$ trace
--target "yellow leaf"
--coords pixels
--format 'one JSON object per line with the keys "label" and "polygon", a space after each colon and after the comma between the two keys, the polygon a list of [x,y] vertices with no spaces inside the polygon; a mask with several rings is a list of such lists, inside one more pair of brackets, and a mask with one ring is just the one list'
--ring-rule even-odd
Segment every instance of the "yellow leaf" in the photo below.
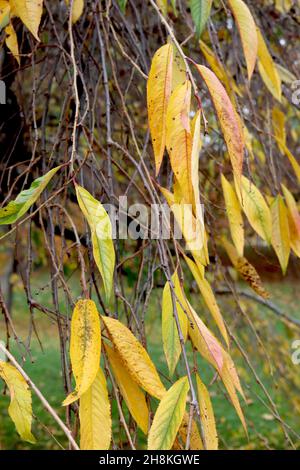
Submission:
{"label": "yellow leaf", "polygon": [[135,381],[145,390],[151,395],[159,399],[161,399],[165,392],[165,388],[161,381],[154,365],[146,351],[129,329],[117,320],[103,315],[101,318],[109,334],[110,338],[124,365]]}
{"label": "yellow leaf", "polygon": [[155,414],[152,425],[149,432],[148,443],[148,450],[167,450],[171,449],[184,416],[186,405],[187,396],[189,389],[189,385],[187,377],[182,377],[172,385],[170,389],[166,392],[159,405]]}
{"label": "yellow leaf", "polygon": [[16,33],[11,23],[5,28],[6,36],[5,41],[8,48],[11,52],[17,61],[20,66],[20,61],[18,44],[17,39]]}
{"label": "yellow leaf", "polygon": [[92,237],[93,253],[96,264],[100,272],[103,281],[107,302],[109,301],[113,286],[113,278],[115,262],[115,253],[112,238],[112,228],[110,219],[102,204],[95,199],[89,192],[80,186],[76,184],[76,192],[78,203],[90,227]]}
{"label": "yellow leaf", "polygon": [[200,417],[204,433],[206,448],[206,450],[218,450],[218,440],[213,409],[211,402],[209,393],[206,387],[202,381],[201,382],[200,376],[196,373],[196,379],[198,395],[198,399],[200,411]]}
{"label": "yellow leaf", "polygon": [[[162,330],[163,346],[169,369],[171,375],[173,375],[175,369],[181,353],[181,346],[177,326],[173,312],[173,305],[170,285],[167,281],[163,290],[162,309]],[[188,319],[186,313],[182,310],[186,308],[186,302],[182,290],[178,276],[177,271],[172,275],[172,281],[174,285],[174,295],[176,299],[176,308],[179,322],[184,341],[186,340],[188,327]]]}
{"label": "yellow leaf", "polygon": [[100,365],[101,339],[101,329],[99,315],[95,303],[91,300],[86,299],[84,300],[79,300],[76,304],[73,312],[71,324],[70,355],[73,373],[75,378],[76,386],[75,391],[70,394],[63,402],[64,406],[68,405],[76,400],[84,394],[94,381]]}
{"label": "yellow leaf", "polygon": [[[72,17],[72,23],[74,24],[78,21],[82,14],[84,9],[84,0],[73,0]],[[71,4],[70,3],[70,0],[65,0],[67,5]]]}
{"label": "yellow leaf", "polygon": [[183,59],[176,46],[173,43],[173,57],[172,78],[172,92],[174,91],[177,86],[181,84],[182,85],[185,83],[187,75],[185,63],[184,63]]}
{"label": "yellow leaf", "polygon": [[14,423],[19,434],[22,439],[31,443],[36,443],[35,439],[31,432],[32,416],[32,404],[31,393],[27,383],[18,370],[12,365],[2,361],[0,361],[0,376],[6,383],[9,389],[11,399],[8,411],[9,414]]}
{"label": "yellow leaf", "polygon": [[104,373],[100,367],[93,382],[87,390],[80,398],[79,408],[80,430],[80,446],[81,450],[108,450],[110,446],[112,430],[111,410],[107,388],[106,379]]}
{"label": "yellow leaf", "polygon": [[[196,423],[194,419],[192,421],[190,436],[190,443],[189,450],[203,450],[203,445],[199,431]],[[178,433],[182,441],[184,450],[186,447],[186,443],[188,431],[189,419],[189,414],[185,411],[181,426],[180,427]]]}
{"label": "yellow leaf", "polygon": [[286,143],[285,119],[285,116],[283,112],[277,107],[273,107],[272,112],[272,124],[275,137],[276,140],[278,144],[281,153],[284,153],[284,147]]}
{"label": "yellow leaf", "polygon": [[259,72],[263,81],[270,92],[280,103],[281,101],[281,80],[279,75],[275,64],[269,52],[263,37],[259,29],[257,27],[258,47],[258,66]]}
{"label": "yellow leaf", "polygon": [[158,174],[163,158],[166,141],[166,125],[167,107],[171,93],[172,79],[173,46],[169,44],[166,44],[159,49],[155,54],[152,60],[151,66],[147,83],[147,92],[148,114],[149,124],[154,152],[156,170],[156,174]]}
{"label": "yellow leaf", "polygon": [[39,41],[38,32],[43,10],[43,0],[10,0],[11,6],[14,12],[14,14],[20,18],[24,24],[37,40]]}
{"label": "yellow leaf", "polygon": [[192,150],[192,140],[189,115],[190,113],[191,89],[191,83],[187,79],[184,84],[177,87],[171,95],[167,109],[166,128],[166,144],[170,159],[171,164],[175,177],[179,184],[182,191],[185,195],[186,203],[193,204],[194,200],[192,180],[191,154]]}
{"label": "yellow leaf", "polygon": [[250,80],[254,70],[257,56],[258,42],[255,22],[249,9],[247,5],[241,0],[228,0],[229,6],[233,14],[238,27],[239,32],[241,39],[243,49],[246,62],[248,75],[248,79]]}
{"label": "yellow leaf", "polygon": [[300,166],[295,158],[287,147],[286,145],[282,145],[283,151],[289,160],[292,167],[300,184]]}
{"label": "yellow leaf", "polygon": [[206,304],[211,313],[227,345],[229,345],[229,341],[228,336],[224,322],[213,292],[210,285],[204,276],[204,268],[201,273],[201,271],[197,265],[189,258],[184,255],[184,257],[192,273],[201,293]]}
{"label": "yellow leaf", "polygon": [[244,246],[244,231],[242,213],[240,204],[234,189],[232,186],[222,174],[221,179],[226,209],[227,215],[229,222],[231,237],[236,248],[238,252],[239,256],[243,256]]}
{"label": "yellow leaf", "polygon": [[290,252],[290,242],[288,220],[287,210],[282,198],[279,194],[271,205],[272,225],[272,245],[277,255],[278,259],[280,263],[283,274],[285,274],[288,264]]}
{"label": "yellow leaf", "polygon": [[296,255],[300,258],[300,215],[297,208],[296,202],[291,192],[282,184],[282,188],[288,210],[288,220],[290,240],[290,245]]}
{"label": "yellow leaf", "polygon": [[207,237],[204,226],[204,223],[193,215],[191,204],[186,204],[185,200],[182,202],[177,202],[176,197],[165,188],[160,187],[160,189],[168,203],[183,236],[186,242],[187,247],[191,252],[196,262],[203,265],[208,264],[207,241]]}
{"label": "yellow leaf", "polygon": [[250,180],[243,176],[242,175],[241,184],[241,194],[236,184],[236,192],[243,210],[250,224],[259,236],[264,239],[267,243],[271,244],[272,226],[272,222],[270,210],[264,198],[258,188]]}
{"label": "yellow leaf", "polygon": [[227,93],[234,102],[235,98],[234,93],[241,94],[234,80],[228,73],[223,66],[218,57],[214,54],[213,50],[208,47],[201,39],[199,42],[200,49],[206,60],[208,64],[219,80],[222,82],[226,89]]}
{"label": "yellow leaf", "polygon": [[11,8],[9,2],[5,0],[0,0],[0,31],[8,25],[10,20],[10,12]]}
{"label": "yellow leaf", "polygon": [[193,200],[193,205],[195,217],[202,223],[203,221],[203,217],[201,208],[200,203],[199,180],[199,156],[201,148],[200,127],[201,115],[199,110],[193,119],[191,128],[192,134],[192,141],[191,164],[191,179],[194,199]]}
{"label": "yellow leaf", "polygon": [[225,140],[233,169],[234,175],[239,183],[242,172],[244,148],[244,138],[240,119],[227,94],[225,89],[214,73],[209,69],[202,65],[197,65],[197,69],[205,82],[207,86],[213,102]]}
{"label": "yellow leaf", "polygon": [[124,366],[124,364],[117,350],[111,348],[105,343],[105,352],[106,352],[114,375],[122,396],[132,416],[138,425],[145,434],[148,434],[149,420],[149,412],[144,394],[140,388],[132,378]]}

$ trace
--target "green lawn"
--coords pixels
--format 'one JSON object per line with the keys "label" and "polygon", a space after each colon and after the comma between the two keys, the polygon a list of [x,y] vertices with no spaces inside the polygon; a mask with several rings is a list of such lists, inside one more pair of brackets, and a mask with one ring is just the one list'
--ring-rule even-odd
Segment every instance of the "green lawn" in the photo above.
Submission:
{"label": "green lawn", "polygon": [[[300,366],[293,365],[291,361],[291,344],[294,339],[300,339],[300,332],[287,327],[265,308],[251,301],[242,300],[243,309],[264,343],[264,349],[258,342],[245,317],[238,314],[232,300],[220,296],[219,302],[226,321],[239,339],[259,376],[276,405],[282,419],[297,432],[300,433]],[[287,444],[279,423],[259,399],[267,400],[260,386],[255,380],[236,348],[232,344],[232,354],[237,365],[247,399],[247,404],[243,403],[243,410],[246,416],[249,430],[249,442],[232,406],[229,402],[220,381],[215,381],[209,388],[213,401],[221,447],[228,448],[286,448]],[[44,314],[36,313],[35,320],[44,351],[42,351],[35,336],[32,337],[31,346],[32,359],[27,357],[24,368],[62,418],[65,419],[65,410],[60,405],[65,396],[60,369],[60,357],[57,328]],[[65,437],[49,414],[45,412],[39,400],[33,395],[33,410],[35,415],[33,430],[37,440],[36,446],[20,441],[7,412],[9,397],[0,395],[0,449],[56,449],[67,446]],[[161,290],[153,291],[146,317],[148,336],[148,345],[151,357],[159,370],[167,377],[168,373],[163,353],[160,330],[160,308]],[[289,281],[269,283],[265,284],[272,294],[272,300],[288,314],[299,318],[300,293],[296,288],[297,284]],[[21,288],[17,285],[14,292],[13,315],[18,335],[25,341],[28,335],[29,313]],[[206,384],[210,384],[214,376],[212,369],[203,361],[198,358],[199,371]],[[197,295],[193,295],[191,300],[198,313],[214,328],[205,308]],[[48,289],[38,291],[39,302],[51,305]],[[45,276],[39,273],[34,277],[35,288],[47,284]],[[20,361],[20,351],[11,339],[11,349]],[[176,371],[178,375],[184,374],[184,365],[180,362]],[[4,323],[0,322],[0,338],[4,338]],[[295,444],[300,447],[299,439],[289,433]],[[72,278],[73,288],[72,292],[76,292],[77,280]],[[114,431],[118,434],[118,421],[114,419]],[[112,417],[116,418],[116,411],[114,406]],[[61,298],[61,307],[64,312],[64,302]],[[192,351],[188,355],[192,360]]]}

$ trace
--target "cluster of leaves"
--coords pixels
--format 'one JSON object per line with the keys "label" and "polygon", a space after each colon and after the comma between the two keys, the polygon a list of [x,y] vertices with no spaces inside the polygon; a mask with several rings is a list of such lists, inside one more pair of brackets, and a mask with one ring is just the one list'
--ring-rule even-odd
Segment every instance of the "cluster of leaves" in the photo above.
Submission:
{"label": "cluster of leaves", "polygon": [[[211,245],[216,244],[224,248],[233,267],[259,296],[267,298],[269,294],[263,286],[257,270],[244,255],[245,240],[256,234],[266,246],[272,246],[278,258],[282,272],[286,272],[291,252],[300,258],[300,216],[295,198],[284,182],[263,193],[253,181],[258,179],[247,170],[255,170],[257,157],[264,163],[263,145],[249,130],[240,110],[240,100],[250,92],[256,65],[260,76],[274,103],[271,114],[272,128],[269,133],[275,140],[282,158],[287,158],[293,172],[292,181],[300,182],[300,166],[287,145],[284,114],[281,107],[287,105],[282,95],[282,81],[292,79],[283,66],[278,67],[272,57],[262,31],[244,0],[227,0],[226,5],[236,23],[245,63],[241,69],[244,80],[241,85],[222,61],[205,36],[208,20],[210,33],[212,1],[189,2],[200,49],[207,65],[199,64],[185,54],[168,22],[168,17],[177,12],[176,2],[149,2],[166,28],[168,42],[155,51],[147,80],[148,120],[153,149],[156,183],[146,167],[144,185],[154,200],[159,200],[157,189],[167,202],[184,236],[185,244],[171,240],[176,254],[173,259],[162,240],[157,241],[162,271],[166,280],[162,296],[162,340],[170,377],[174,376],[179,360],[183,360],[186,372],[167,389],[145,348],[128,327],[113,317],[110,307],[111,298],[120,293],[114,282],[117,255],[112,238],[111,221],[101,202],[76,181],[75,171],[78,117],[75,111],[71,157],[63,165],[59,165],[33,182],[30,188],[19,193],[15,200],[0,209],[0,225],[15,224],[34,205],[52,178],[63,168],[70,167],[70,186],[74,187],[78,205],[89,227],[90,247],[102,280],[104,295],[99,295],[105,316],[99,314],[85,280],[85,265],[81,253],[83,299],[76,302],[71,321],[70,346],[71,367],[76,385],[63,404],[69,406],[79,399],[80,445],[81,449],[109,449],[112,438],[112,422],[107,377],[111,383],[129,444],[135,448],[123,414],[118,394],[118,389],[133,419],[148,439],[148,449],[218,449],[218,441],[215,420],[209,392],[198,371],[192,376],[185,347],[190,344],[214,370],[222,382],[246,432],[247,428],[238,394],[245,398],[231,354],[228,328],[219,307],[208,275]],[[213,177],[221,183],[227,222],[220,232],[212,230],[200,211],[201,193],[210,199],[199,177],[204,138],[209,131],[213,107],[226,147],[223,169],[229,161],[233,171],[214,172]],[[37,40],[43,9],[42,0],[0,1],[0,26],[5,29],[5,44],[19,63],[20,58],[17,37],[12,23],[17,16]],[[34,441],[31,431],[31,398],[28,386],[21,373],[8,364],[0,362],[0,374],[10,388],[12,399],[9,412],[21,437],[30,442]],[[193,277],[222,340],[207,327],[189,301],[183,273],[188,270]],[[84,13],[84,1],[67,2],[71,8],[69,19],[70,31]],[[113,144],[130,159],[130,152],[112,140],[108,129],[107,161],[112,157],[110,151]],[[72,60],[74,90],[77,112],[80,107],[78,97],[76,60]],[[209,106],[200,96],[196,79],[209,91]],[[141,169],[145,164],[133,133],[134,148],[141,159]],[[127,2],[118,2],[123,15],[128,11]],[[160,400],[152,420],[153,401],[149,397]],[[106,116],[109,130],[110,124],[108,116],[110,103],[107,99]],[[171,170],[166,178],[164,171],[168,164]],[[141,70],[131,57],[135,70]],[[103,69],[104,86],[108,80]],[[245,165],[244,157],[246,152],[249,158]],[[85,143],[83,151],[91,151]],[[106,97],[111,92],[107,86]]]}

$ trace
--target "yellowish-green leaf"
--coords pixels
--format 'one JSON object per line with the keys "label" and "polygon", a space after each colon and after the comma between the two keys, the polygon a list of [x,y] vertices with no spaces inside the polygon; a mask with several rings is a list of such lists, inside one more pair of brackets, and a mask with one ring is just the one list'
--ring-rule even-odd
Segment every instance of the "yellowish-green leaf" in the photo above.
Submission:
{"label": "yellowish-green leaf", "polygon": [[0,31],[8,25],[10,20],[10,5],[8,1],[4,0],[0,0]]}
{"label": "yellowish-green leaf", "polygon": [[238,183],[240,180],[242,172],[244,148],[244,137],[240,119],[226,92],[226,91],[222,84],[213,72],[203,65],[197,65],[197,69],[205,82],[207,86],[213,102],[224,137],[227,147],[234,173]]}
{"label": "yellowish-green leaf", "polygon": [[300,215],[298,211],[296,202],[291,192],[282,184],[282,188],[288,210],[288,223],[289,227],[290,245],[296,255],[300,258]]}
{"label": "yellowish-green leaf", "polygon": [[268,243],[271,244],[272,230],[272,222],[270,210],[264,198],[258,188],[250,180],[243,176],[241,177],[241,194],[236,184],[236,192],[243,210],[250,224],[257,234]]}
{"label": "yellowish-green leaf", "polygon": [[70,394],[63,402],[64,406],[68,405],[82,396],[89,388],[95,379],[100,364],[101,342],[101,329],[99,315],[95,303],[91,300],[86,299],[84,300],[79,300],[76,304],[73,312],[71,324],[70,355],[73,373],[75,378],[76,386],[75,391]]}
{"label": "yellowish-green leaf", "polygon": [[277,70],[279,76],[282,82],[286,83],[286,84],[290,85],[297,80],[297,77],[290,71],[285,68],[281,65],[276,63],[275,66]]}
{"label": "yellowish-green leaf", "polygon": [[193,206],[195,217],[203,224],[203,217],[200,203],[199,180],[199,156],[202,144],[200,136],[200,129],[201,115],[199,110],[195,116],[193,120],[191,125],[192,141],[191,166],[191,179],[193,191],[194,200],[193,201]]}
{"label": "yellowish-green leaf", "polygon": [[24,24],[37,40],[39,41],[38,32],[43,10],[43,0],[10,0],[10,2],[14,12],[14,14],[20,18]]}
{"label": "yellowish-green leaf", "polygon": [[288,264],[290,252],[290,241],[288,219],[287,210],[282,198],[279,194],[273,202],[271,206],[272,224],[272,245],[277,255],[278,259],[280,263],[283,274],[285,274]]}
{"label": "yellowish-green leaf", "polygon": [[258,42],[255,22],[250,11],[248,7],[243,0],[228,0],[228,3],[237,24],[239,32],[241,39],[243,49],[246,62],[248,75],[248,79],[250,80],[254,70],[257,56]]}
{"label": "yellowish-green leaf", "polygon": [[19,49],[17,40],[17,36],[12,24],[10,23],[5,29],[6,36],[5,41],[6,44],[8,48],[11,52],[17,61],[20,66],[20,64]]}
{"label": "yellowish-green leaf", "polygon": [[203,428],[206,447],[206,450],[218,450],[218,437],[215,423],[215,419],[210,397],[209,393],[205,385],[200,378],[200,376],[196,373],[196,379],[198,396],[198,400],[200,411],[200,415],[201,423]]}
{"label": "yellowish-green leaf", "polygon": [[171,93],[172,83],[173,46],[170,44],[166,44],[157,50],[152,60],[151,66],[147,83],[147,94],[148,114],[149,124],[154,152],[156,172],[158,174],[163,158],[166,141],[166,124],[167,108]]}
{"label": "yellowish-green leaf", "polygon": [[166,144],[169,155],[172,168],[176,179],[185,195],[186,203],[193,204],[194,200],[192,180],[192,168],[191,164],[192,140],[189,115],[190,115],[191,89],[191,83],[187,79],[184,84],[177,87],[171,95],[167,109],[166,130]]}
{"label": "yellowish-green leaf", "polygon": [[283,155],[284,151],[284,147],[286,143],[285,117],[284,113],[277,107],[275,105],[272,110],[272,121],[273,131],[280,150]]}
{"label": "yellowish-green leaf", "polygon": [[244,248],[244,230],[242,214],[241,207],[235,191],[233,187],[227,180],[224,175],[221,175],[221,179],[227,215],[229,222],[231,237],[236,248],[238,252],[239,256],[243,256]]}
{"label": "yellowish-green leaf", "polygon": [[127,327],[117,320],[106,316],[101,316],[102,320],[109,334],[110,338],[124,365],[135,381],[139,385],[151,395],[159,399],[161,399],[165,392],[165,388],[160,379],[156,369],[147,352]]}
{"label": "yellowish-green leaf", "polygon": [[80,398],[79,408],[80,430],[80,446],[81,450],[108,450],[110,446],[112,431],[111,409],[105,375],[100,367],[94,380],[88,389]]}
{"label": "yellowish-green leaf", "polygon": [[138,425],[145,434],[148,434],[149,420],[149,412],[144,394],[140,388],[130,375],[125,367],[120,355],[115,349],[111,348],[105,343],[105,349],[114,375],[118,386],[128,408],[132,416]]}
{"label": "yellowish-green leaf", "polygon": [[149,432],[148,443],[148,450],[167,450],[171,449],[175,440],[178,431],[182,422],[185,411],[187,396],[189,389],[189,383],[187,377],[183,377],[176,381],[172,386],[165,394],[160,403],[155,414],[152,425]]}
{"label": "yellowish-green leaf", "polygon": [[6,383],[9,390],[11,399],[8,411],[9,414],[14,423],[19,434],[22,439],[31,443],[36,443],[35,439],[31,432],[32,418],[32,404],[31,393],[27,383],[19,371],[12,365],[2,361],[0,361],[0,376]]}
{"label": "yellowish-green leaf", "polygon": [[112,227],[110,219],[102,204],[98,201],[86,190],[80,186],[76,184],[76,192],[78,203],[89,225],[91,232],[94,259],[102,277],[107,302],[109,301],[113,286],[113,278],[115,263],[115,253],[112,238]]}
{"label": "yellowish-green leaf", "polygon": [[[78,21],[82,14],[84,9],[84,0],[73,0],[72,17],[72,23],[74,24]],[[70,0],[65,0],[67,5],[71,4],[70,3]]]}
{"label": "yellowish-green leaf", "polygon": [[23,191],[19,194],[15,200],[10,202],[6,207],[0,208],[0,225],[11,224],[15,222],[26,213],[29,208],[35,203],[52,178],[61,167],[59,166],[49,171],[49,172],[33,181],[29,189]]}
{"label": "yellowish-green leaf", "polygon": [[259,72],[263,81],[270,92],[280,103],[281,101],[281,80],[279,75],[275,64],[269,52],[264,39],[259,29],[257,27],[258,47],[258,66]]}
{"label": "yellowish-green leaf", "polygon": [[300,166],[297,161],[296,159],[287,147],[288,146],[284,145],[282,147],[285,154],[290,162],[291,165],[297,178],[299,183],[300,183]]}
{"label": "yellowish-green leaf", "polygon": [[192,273],[202,295],[204,300],[222,335],[227,345],[229,345],[229,340],[226,328],[222,316],[215,298],[214,294],[210,285],[204,276],[204,269],[201,271],[197,265],[188,257],[184,256],[187,263]]}
{"label": "yellowish-green leaf", "polygon": [[[169,369],[171,376],[173,374],[181,353],[181,346],[176,321],[174,317],[171,290],[168,281],[165,285],[163,292],[162,305],[162,330],[163,346]],[[186,313],[182,310],[186,308],[186,301],[184,297],[178,276],[177,271],[172,275],[172,281],[174,285],[174,295],[176,299],[176,309],[179,322],[184,341],[186,340],[188,327],[188,319]]]}

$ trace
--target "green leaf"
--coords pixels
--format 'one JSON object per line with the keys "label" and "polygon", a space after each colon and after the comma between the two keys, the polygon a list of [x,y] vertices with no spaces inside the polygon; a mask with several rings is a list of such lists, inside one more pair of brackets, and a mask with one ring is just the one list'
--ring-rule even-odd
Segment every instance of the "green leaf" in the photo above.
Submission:
{"label": "green leaf", "polygon": [[123,14],[125,14],[127,2],[127,0],[118,0],[118,4]]}
{"label": "green leaf", "polygon": [[183,377],[173,384],[163,397],[159,405],[155,414],[151,428],[149,432],[148,445],[148,450],[167,450],[171,449],[176,437],[178,431],[182,422],[186,406],[186,401],[189,388],[189,385],[187,377]]}
{"label": "green leaf", "polygon": [[17,197],[14,201],[12,201],[6,206],[0,209],[0,225],[11,224],[15,222],[27,212],[27,211],[37,200],[52,178],[61,167],[62,166],[58,166],[47,173],[41,177],[34,180],[29,189],[22,191]]}
{"label": "green leaf", "polygon": [[192,18],[196,27],[196,34],[199,39],[206,25],[208,18],[209,18],[212,5],[212,0],[190,0],[190,6]]}
{"label": "green leaf", "polygon": [[79,206],[87,220],[91,231],[94,259],[102,277],[107,303],[109,300],[113,285],[113,278],[115,262],[115,253],[112,238],[112,228],[110,219],[102,204],[95,199],[89,192],[80,186],[76,184],[76,193]]}

